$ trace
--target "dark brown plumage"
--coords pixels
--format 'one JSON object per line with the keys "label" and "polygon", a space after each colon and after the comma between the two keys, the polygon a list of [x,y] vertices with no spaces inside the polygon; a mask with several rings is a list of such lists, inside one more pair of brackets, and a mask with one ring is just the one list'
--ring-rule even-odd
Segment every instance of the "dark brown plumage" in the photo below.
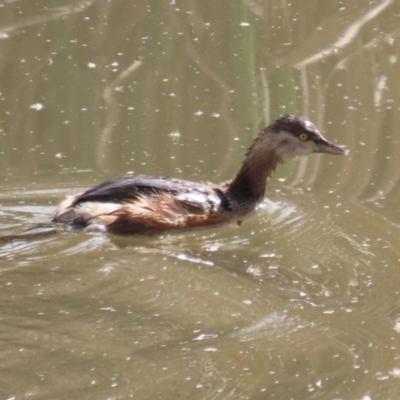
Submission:
{"label": "dark brown plumage", "polygon": [[131,176],[114,179],[94,187],[83,193],[72,196],[60,204],[53,221],[57,223],[73,224],[73,226],[100,229],[119,234],[147,234],[171,230],[188,229],[216,225],[232,220],[238,220],[250,213],[263,198],[267,180],[278,164],[299,156],[303,156],[313,153],[346,154],[346,151],[326,141],[315,126],[305,118],[288,115],[274,121],[270,126],[262,130],[249,149],[242,166],[234,179],[219,185],[208,183],[200,183],[163,177]]}

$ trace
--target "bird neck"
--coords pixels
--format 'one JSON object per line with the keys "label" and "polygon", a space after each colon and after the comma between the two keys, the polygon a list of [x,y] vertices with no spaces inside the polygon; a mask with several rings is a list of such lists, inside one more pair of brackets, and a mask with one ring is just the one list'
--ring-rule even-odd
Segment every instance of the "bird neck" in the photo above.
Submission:
{"label": "bird neck", "polygon": [[281,157],[277,153],[274,147],[271,148],[269,143],[259,136],[253,143],[249,150],[241,168],[234,179],[231,182],[227,190],[227,194],[234,210],[246,212],[252,211],[256,206],[264,198],[266,185],[268,179],[276,168],[278,164],[283,162]]}

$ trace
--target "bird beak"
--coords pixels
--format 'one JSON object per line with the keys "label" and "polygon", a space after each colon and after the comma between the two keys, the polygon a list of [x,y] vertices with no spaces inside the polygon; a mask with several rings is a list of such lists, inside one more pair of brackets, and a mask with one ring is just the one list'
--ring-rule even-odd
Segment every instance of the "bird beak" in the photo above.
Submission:
{"label": "bird beak", "polygon": [[327,141],[326,139],[322,138],[317,140],[314,143],[313,148],[315,152],[331,154],[338,155],[345,155],[349,152],[348,151]]}

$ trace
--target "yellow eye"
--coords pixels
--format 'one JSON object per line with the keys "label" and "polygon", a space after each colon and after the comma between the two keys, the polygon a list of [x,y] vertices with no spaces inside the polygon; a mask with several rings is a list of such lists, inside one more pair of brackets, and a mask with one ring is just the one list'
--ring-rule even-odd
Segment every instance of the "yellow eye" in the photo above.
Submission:
{"label": "yellow eye", "polygon": [[308,136],[307,133],[302,133],[299,135],[299,139],[302,141],[306,141],[308,140]]}

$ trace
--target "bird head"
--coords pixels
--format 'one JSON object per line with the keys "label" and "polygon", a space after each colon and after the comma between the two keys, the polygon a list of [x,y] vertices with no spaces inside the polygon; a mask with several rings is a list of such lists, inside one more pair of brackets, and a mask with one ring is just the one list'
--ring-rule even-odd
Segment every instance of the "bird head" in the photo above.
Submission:
{"label": "bird head", "polygon": [[313,123],[303,117],[291,115],[285,115],[275,121],[261,133],[261,137],[265,140],[265,146],[274,151],[276,155],[283,161],[287,161],[291,159],[315,153],[324,153],[338,155],[346,155],[347,151],[327,141]]}

